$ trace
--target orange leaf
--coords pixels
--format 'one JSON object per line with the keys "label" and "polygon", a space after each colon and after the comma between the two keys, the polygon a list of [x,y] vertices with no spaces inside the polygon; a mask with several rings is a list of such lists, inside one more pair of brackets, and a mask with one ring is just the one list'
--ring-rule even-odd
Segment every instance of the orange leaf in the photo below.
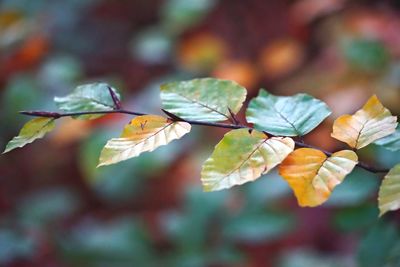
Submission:
{"label": "orange leaf", "polygon": [[309,148],[302,148],[296,150],[287,157],[282,163],[279,168],[280,175],[287,181],[294,192],[300,206],[309,206],[311,207],[320,205],[326,201],[329,197],[334,188],[344,180],[345,176],[351,172],[357,163],[358,158],[354,151],[345,150],[334,153],[329,158],[322,152],[318,150]]}

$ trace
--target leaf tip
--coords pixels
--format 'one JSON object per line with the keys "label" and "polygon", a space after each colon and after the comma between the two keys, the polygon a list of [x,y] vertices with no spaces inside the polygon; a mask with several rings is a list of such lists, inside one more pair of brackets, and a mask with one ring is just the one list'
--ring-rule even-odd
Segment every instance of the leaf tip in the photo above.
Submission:
{"label": "leaf tip", "polygon": [[107,164],[103,162],[99,162],[96,167],[97,168],[107,165]]}

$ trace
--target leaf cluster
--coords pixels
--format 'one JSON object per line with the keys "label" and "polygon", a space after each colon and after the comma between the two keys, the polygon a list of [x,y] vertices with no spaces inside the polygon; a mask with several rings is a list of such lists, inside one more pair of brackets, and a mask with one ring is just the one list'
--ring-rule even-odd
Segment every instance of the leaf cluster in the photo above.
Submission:
{"label": "leaf cluster", "polygon": [[[107,142],[101,153],[98,166],[114,164],[138,156],[144,152],[149,152],[189,133],[192,125],[201,125],[228,128],[232,129],[224,135],[202,167],[201,179],[204,191],[216,191],[255,180],[279,165],[279,173],[292,189],[300,206],[318,206],[327,201],[332,192],[357,165],[361,166],[356,151],[372,143],[397,152],[400,148],[400,132],[396,117],[383,105],[375,95],[370,98],[361,109],[354,113],[341,116],[334,121],[331,136],[347,144],[351,149],[338,151],[333,153],[310,147],[293,139],[307,134],[313,130],[331,114],[329,107],[322,101],[306,94],[298,94],[291,96],[275,96],[261,88],[258,96],[251,100],[246,111],[246,119],[253,127],[241,124],[236,116],[246,99],[247,90],[233,81],[207,78],[168,83],[161,86],[162,109],[167,116],[149,115],[123,110],[117,90],[104,83],[87,84],[79,86],[68,96],[54,98],[58,107],[66,113],[44,112],[27,112],[23,114],[39,116],[24,125],[19,135],[13,138],[7,145],[5,152],[21,147],[43,136],[54,128],[56,119],[67,116],[79,119],[94,119],[109,113],[121,113],[138,115],[125,126],[120,137],[113,138]],[[396,164],[386,175],[379,190],[379,207],[381,216],[388,211],[400,208],[400,164]],[[221,121],[230,121],[230,124],[222,124]]]}

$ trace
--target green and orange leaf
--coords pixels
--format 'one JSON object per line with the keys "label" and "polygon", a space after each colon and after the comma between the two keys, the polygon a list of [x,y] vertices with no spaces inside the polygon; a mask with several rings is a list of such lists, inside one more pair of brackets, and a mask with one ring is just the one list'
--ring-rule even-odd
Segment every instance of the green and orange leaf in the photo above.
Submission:
{"label": "green and orange leaf", "polygon": [[228,132],[216,146],[214,151],[211,156],[207,159],[203,166],[201,174],[201,178],[203,185],[204,191],[214,191],[229,188],[235,185],[239,185],[251,181],[255,180],[272,169],[286,158],[286,156],[292,152],[294,148],[294,142],[291,138],[275,137],[269,138],[263,133],[255,130],[251,131],[247,129],[239,129]]}
{"label": "green and orange leaf", "polygon": [[14,137],[11,141],[9,141],[3,153],[6,153],[16,148],[25,146],[27,144],[31,143],[37,139],[41,138],[47,133],[53,130],[55,126],[54,118],[36,118],[27,122],[23,127],[20,132],[18,136]]}
{"label": "green and orange leaf", "polygon": [[312,207],[320,205],[326,201],[335,187],[341,183],[344,179],[353,169],[358,162],[358,158],[355,152],[348,150],[343,150],[335,153],[328,157],[319,150],[308,148],[302,148],[296,150],[287,157],[281,164],[279,168],[279,174],[287,181],[294,192],[300,206],[307,206]]}

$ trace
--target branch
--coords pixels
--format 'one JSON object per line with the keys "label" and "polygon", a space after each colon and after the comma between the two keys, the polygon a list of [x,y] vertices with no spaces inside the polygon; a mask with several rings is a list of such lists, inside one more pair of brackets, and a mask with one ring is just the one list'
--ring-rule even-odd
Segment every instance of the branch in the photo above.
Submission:
{"label": "branch", "polygon": [[[64,117],[69,117],[74,116],[96,114],[114,114],[116,113],[121,114],[136,115],[134,116],[150,115],[144,113],[136,112],[123,109],[114,109],[116,110],[96,111],[86,111],[80,112],[60,113],[56,112],[36,111],[21,111],[18,113],[25,115],[37,117],[47,117],[56,119]],[[254,128],[241,124],[236,124],[218,123],[187,120],[184,119],[163,109],[161,110],[171,119],[175,121],[183,121],[193,125],[205,126],[218,128],[233,129],[238,129],[247,128],[250,130],[254,130]],[[357,166],[366,170],[373,173],[386,173],[390,171],[387,169],[383,169],[374,167],[367,164],[363,162],[359,162]],[[318,147],[307,144],[302,141],[294,141],[297,147],[306,148],[310,148],[314,149],[319,150],[328,156],[331,156],[333,153],[322,149]],[[266,135],[273,137],[274,135],[268,133],[264,131]]]}
{"label": "branch", "polygon": [[109,92],[114,104],[114,110],[120,110],[122,109],[122,105],[120,100],[116,94],[110,86],[108,86],[108,88]]}

